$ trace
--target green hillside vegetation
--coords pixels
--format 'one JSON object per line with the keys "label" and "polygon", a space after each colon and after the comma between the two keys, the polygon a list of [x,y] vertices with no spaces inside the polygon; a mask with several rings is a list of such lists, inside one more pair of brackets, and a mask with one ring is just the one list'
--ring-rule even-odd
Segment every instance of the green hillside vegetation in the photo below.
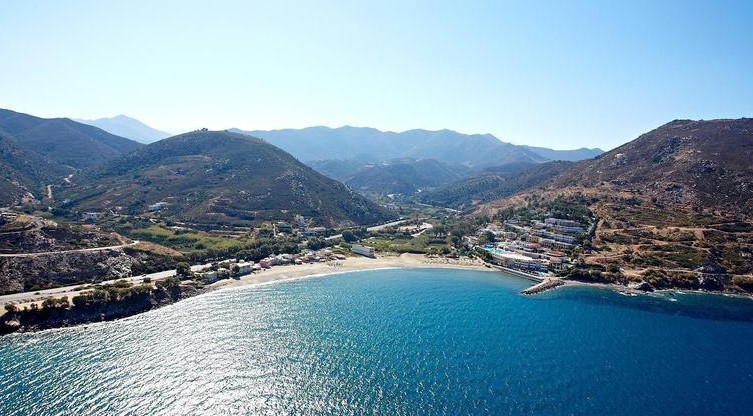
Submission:
{"label": "green hillside vegetation", "polygon": [[417,160],[398,160],[375,164],[365,167],[352,176],[345,180],[346,184],[356,190],[364,192],[371,192],[383,194],[399,194],[410,195],[421,189],[442,185],[456,180],[468,174],[468,169],[461,166],[452,166],[433,159]]}
{"label": "green hillside vegetation", "polygon": [[19,204],[29,191],[38,198],[43,194],[43,185],[58,180],[71,170],[58,164],[51,162],[40,155],[21,149],[13,139],[0,135],[0,206],[7,206]]}
{"label": "green hillside vegetation", "polygon": [[341,182],[344,182],[366,166],[367,163],[357,160],[348,160],[332,159],[330,160],[317,160],[305,162],[306,164],[318,172],[323,174],[326,176]]}
{"label": "green hillside vegetation", "polygon": [[541,185],[572,166],[572,162],[549,162],[530,166],[520,171],[515,170],[498,172],[494,171],[484,174],[467,178],[432,189],[423,192],[417,196],[418,200],[427,204],[447,207],[462,210],[467,209],[475,205],[488,202],[511,195],[524,190]]}
{"label": "green hillside vegetation", "polygon": [[73,185],[62,193],[70,200],[65,209],[83,211],[111,211],[130,215],[147,213],[148,205],[163,201],[169,204],[158,214],[163,218],[191,223],[248,225],[268,220],[290,220],[297,214],[313,219],[319,224],[327,226],[377,223],[391,218],[392,214],[341,184],[316,172],[281,150],[260,139],[227,132],[197,131],[173,137],[151,144],[75,177]]}

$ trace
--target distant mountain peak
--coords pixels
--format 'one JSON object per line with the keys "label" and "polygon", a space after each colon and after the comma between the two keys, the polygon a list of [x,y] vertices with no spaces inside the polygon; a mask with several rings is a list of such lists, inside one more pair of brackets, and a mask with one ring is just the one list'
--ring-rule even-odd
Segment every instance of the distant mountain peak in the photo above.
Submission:
{"label": "distant mountain peak", "polygon": [[172,134],[153,128],[136,119],[123,114],[119,114],[109,118],[101,118],[94,120],[76,120],[78,122],[94,126],[113,134],[131,139],[143,143],[150,143],[172,136]]}

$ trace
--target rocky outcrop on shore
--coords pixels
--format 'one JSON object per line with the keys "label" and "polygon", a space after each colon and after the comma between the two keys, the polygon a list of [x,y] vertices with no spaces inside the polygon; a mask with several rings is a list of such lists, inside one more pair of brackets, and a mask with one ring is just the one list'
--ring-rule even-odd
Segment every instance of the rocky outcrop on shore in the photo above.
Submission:
{"label": "rocky outcrop on shore", "polygon": [[653,286],[649,283],[645,281],[640,281],[642,282],[638,282],[630,284],[627,286],[631,289],[648,292],[650,292],[654,291],[654,290]]}
{"label": "rocky outcrop on shore", "polygon": [[4,294],[86,283],[93,283],[173,268],[181,258],[134,246],[96,251],[63,252],[20,257],[0,257],[0,295]]}
{"label": "rocky outcrop on shore", "polygon": [[168,280],[163,282],[159,282],[154,286],[147,284],[126,288],[111,287],[106,289],[97,289],[75,297],[69,302],[67,298],[50,300],[44,302],[41,307],[35,306],[21,310],[12,309],[0,317],[0,335],[16,332],[28,332],[54,328],[73,326],[78,324],[112,320],[137,314],[190,297],[206,292],[205,287],[192,284],[181,284],[176,280]]}

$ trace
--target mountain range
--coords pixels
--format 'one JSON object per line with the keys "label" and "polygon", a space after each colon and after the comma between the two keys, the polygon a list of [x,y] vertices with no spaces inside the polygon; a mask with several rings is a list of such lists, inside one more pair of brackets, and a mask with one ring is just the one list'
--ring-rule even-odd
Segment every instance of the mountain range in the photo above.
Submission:
{"label": "mountain range", "polygon": [[[477,169],[514,163],[539,163],[553,158],[567,160],[580,156],[588,157],[603,152],[598,149],[587,151],[560,151],[531,147],[519,146],[504,142],[490,134],[464,134],[449,130],[431,131],[418,129],[401,132],[386,132],[371,128],[349,127],[331,128],[320,126],[300,129],[242,131],[237,129],[230,130],[262,138],[287,151],[300,160],[305,162],[336,159],[345,160],[357,160],[365,162],[380,162],[399,158],[424,159],[434,159],[441,162],[464,165],[470,168]],[[547,156],[539,154],[543,151]]]}
{"label": "mountain range", "polygon": [[103,118],[92,120],[84,120],[76,119],[75,121],[85,124],[97,127],[112,134],[127,138],[138,142],[148,144],[172,136],[172,134],[158,130],[147,125],[136,119],[123,115],[119,115],[109,118]]}
{"label": "mountain range", "polygon": [[320,172],[363,192],[410,195],[428,188],[447,185],[456,181],[484,176],[485,169],[505,166],[520,171],[551,160],[581,160],[595,157],[604,152],[599,149],[554,150],[540,147],[522,146],[506,143],[489,134],[468,135],[449,130],[432,131],[417,129],[399,133],[382,131],[372,128],[344,127],[334,128],[318,127],[264,131],[244,131],[232,129],[237,132],[262,138],[294,155]]}
{"label": "mountain range", "polygon": [[108,211],[136,214],[149,213],[148,206],[157,202],[169,202],[161,213],[165,218],[202,223],[223,223],[244,224],[269,220],[291,220],[295,214],[305,215],[321,226],[368,224],[392,218],[393,214],[364,198],[343,185],[314,171],[280,149],[260,139],[227,132],[198,131],[166,139],[147,145],[109,133],[99,128],[63,118],[47,119],[0,109],[0,205],[7,206],[40,200],[69,212]]}
{"label": "mountain range", "polygon": [[79,123],[66,118],[58,118],[46,119],[8,110],[0,109],[0,135],[13,139],[18,147],[29,152],[33,152],[44,157],[50,161],[75,169],[91,167],[136,149],[142,145],[132,140],[117,136],[95,127]]}
{"label": "mountain range", "polygon": [[522,145],[520,146],[542,157],[554,161],[569,161],[573,162],[583,160],[592,159],[605,152],[601,149],[597,148],[582,148],[570,150],[555,150],[547,148]]}
{"label": "mountain range", "polygon": [[95,127],[81,124],[65,118],[46,119],[8,110],[0,109],[0,204],[8,206],[35,199],[41,200],[47,193],[45,185],[57,183],[63,178],[81,169],[91,167],[140,147],[139,143],[113,135]]}

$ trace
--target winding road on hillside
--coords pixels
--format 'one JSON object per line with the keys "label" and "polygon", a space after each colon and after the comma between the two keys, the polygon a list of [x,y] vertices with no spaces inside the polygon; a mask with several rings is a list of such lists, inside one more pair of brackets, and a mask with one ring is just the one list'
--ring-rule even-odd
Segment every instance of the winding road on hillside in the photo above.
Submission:
{"label": "winding road on hillside", "polygon": [[137,240],[130,243],[111,246],[67,250],[55,251],[28,253],[4,254],[0,254],[0,257],[31,257],[45,255],[50,255],[70,253],[81,252],[89,252],[109,250],[114,249],[118,249],[133,246],[141,242]]}
{"label": "winding road on hillside", "polygon": [[[368,232],[378,231],[385,228],[392,226],[398,225],[403,223],[409,221],[409,219],[402,219],[388,223],[380,225],[369,227],[367,229]],[[342,236],[342,234],[335,234],[337,235],[330,236],[325,238],[325,240],[331,240],[339,238],[343,237]]]}

